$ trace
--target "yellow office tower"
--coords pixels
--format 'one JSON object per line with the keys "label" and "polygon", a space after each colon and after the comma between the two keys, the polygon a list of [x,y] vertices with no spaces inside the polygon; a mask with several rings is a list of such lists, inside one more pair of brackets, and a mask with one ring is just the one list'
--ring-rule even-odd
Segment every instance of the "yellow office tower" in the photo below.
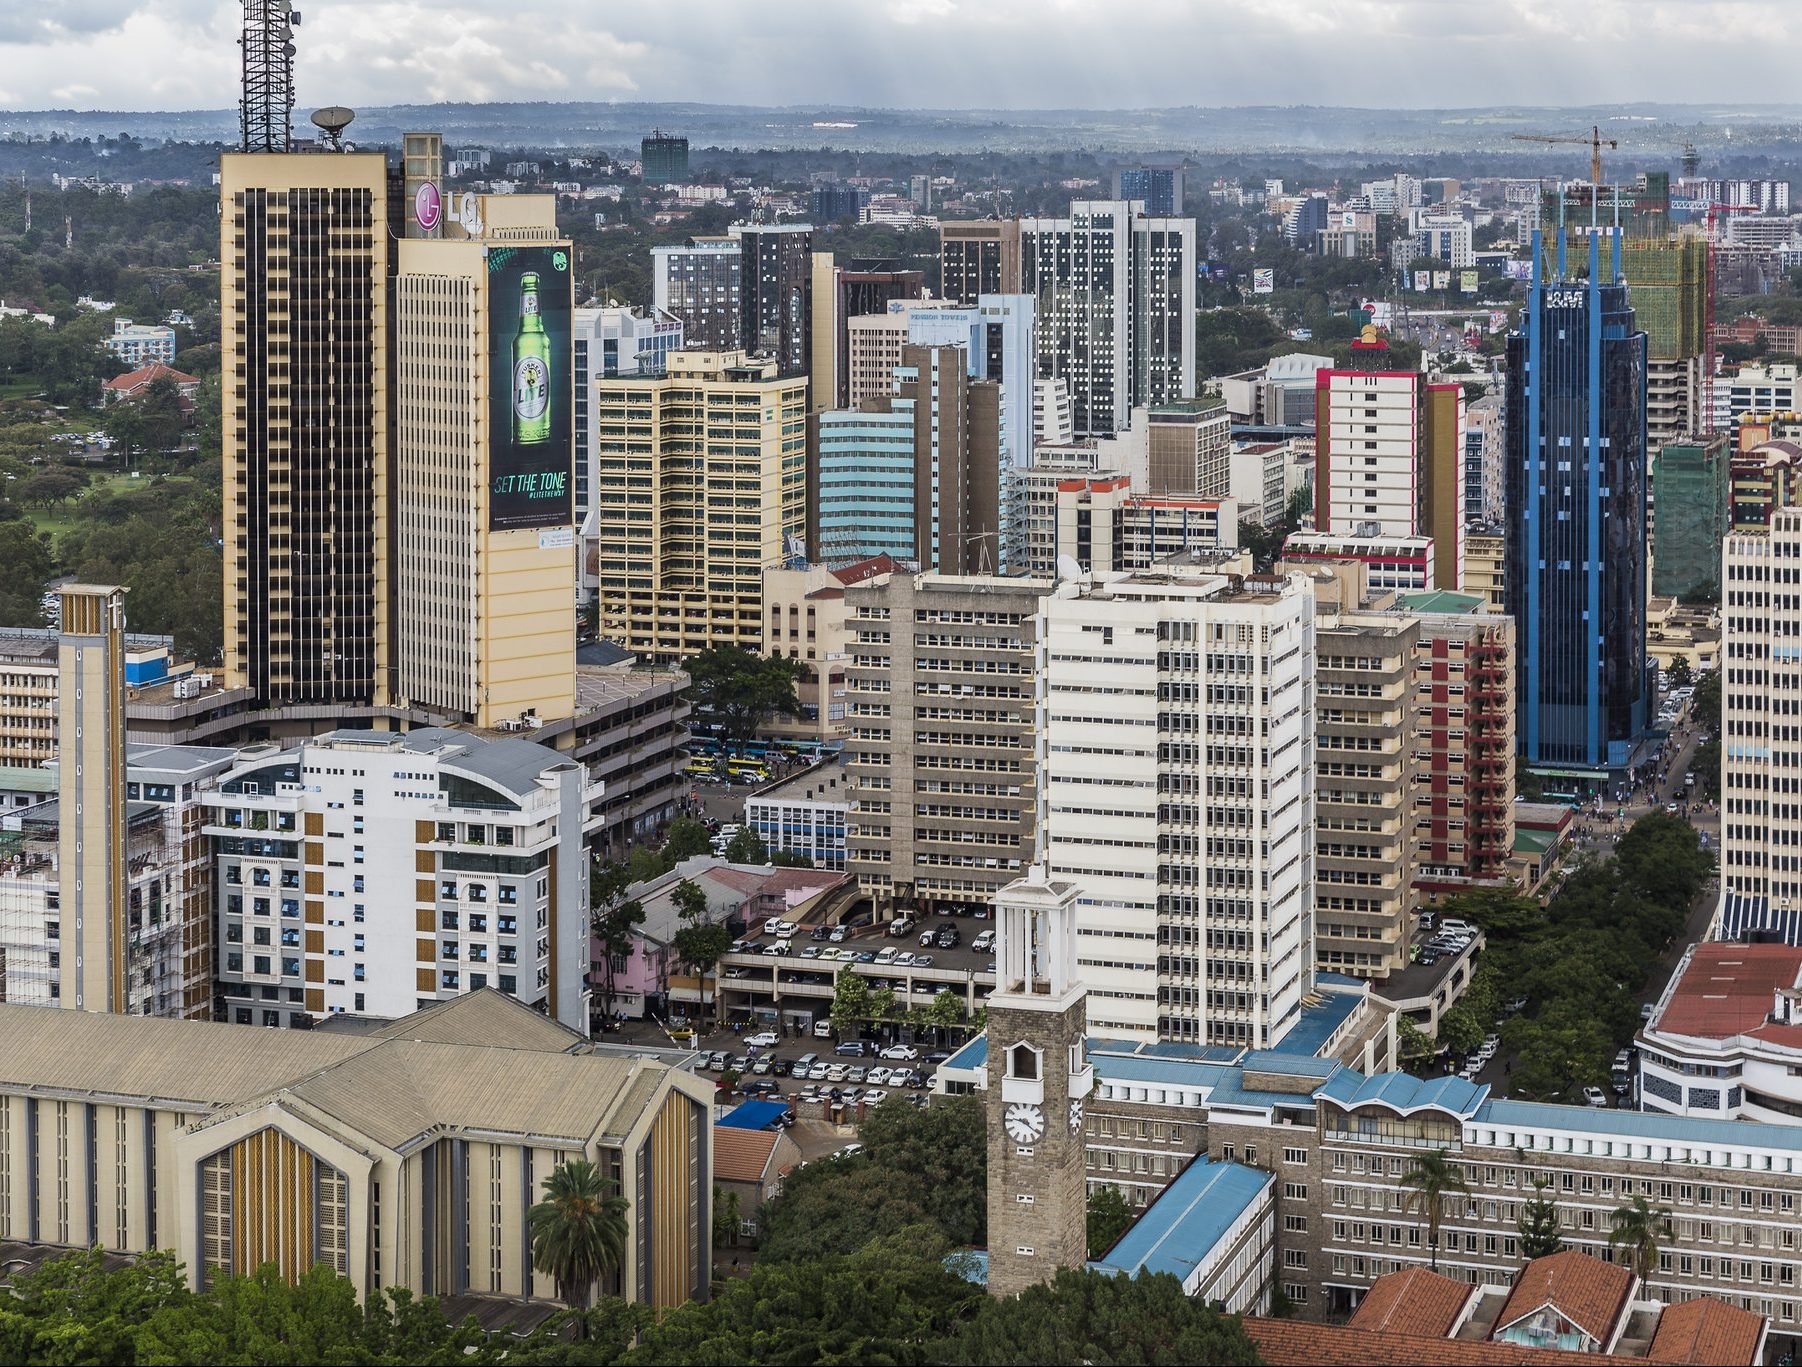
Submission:
{"label": "yellow office tower", "polygon": [[807,380],[777,378],[777,363],[735,352],[672,352],[665,377],[597,380],[594,389],[600,461],[597,507],[601,635],[648,659],[676,662],[717,643],[757,649],[761,640],[762,570],[781,562],[805,527]]}
{"label": "yellow office tower", "polygon": [[386,280],[389,248],[386,157],[379,153],[231,153],[221,157],[221,299],[223,354],[224,661],[231,686],[249,686],[269,706],[371,705],[388,701],[388,417]]}
{"label": "yellow office tower", "polygon": [[424,237],[413,207],[406,237],[398,242],[393,312],[395,335],[394,598],[396,703],[489,726],[516,727],[574,712],[576,546],[573,532],[571,250],[557,235],[552,196],[468,196],[444,216],[439,237]]}

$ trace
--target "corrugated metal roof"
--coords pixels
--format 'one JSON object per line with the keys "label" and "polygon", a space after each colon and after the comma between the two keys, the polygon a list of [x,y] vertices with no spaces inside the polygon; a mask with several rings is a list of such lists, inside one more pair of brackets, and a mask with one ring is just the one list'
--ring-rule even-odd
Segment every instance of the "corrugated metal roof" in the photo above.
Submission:
{"label": "corrugated metal roof", "polygon": [[1379,1103],[1403,1115],[1427,1109],[1439,1109],[1466,1119],[1474,1115],[1488,1095],[1489,1088],[1453,1075],[1424,1080],[1402,1072],[1389,1072],[1367,1076],[1347,1068],[1332,1078],[1315,1093],[1348,1107]]}
{"label": "corrugated metal roof", "polygon": [[1234,1163],[1197,1158],[1156,1199],[1103,1258],[1089,1264],[1103,1271],[1135,1275],[1142,1270],[1173,1275],[1184,1281],[1204,1263],[1235,1222],[1253,1206],[1274,1183],[1273,1175]]}
{"label": "corrugated metal roof", "polygon": [[1586,1134],[1692,1145],[1732,1145],[1738,1147],[1802,1152],[1802,1127],[1752,1122],[1705,1119],[1644,1112],[1498,1099],[1488,1100],[1470,1119],[1484,1126],[1561,1129]]}
{"label": "corrugated metal roof", "polygon": [[554,1052],[569,1052],[585,1043],[582,1035],[498,990],[486,989],[436,1004],[382,1026],[372,1033],[378,1038],[525,1049]]}

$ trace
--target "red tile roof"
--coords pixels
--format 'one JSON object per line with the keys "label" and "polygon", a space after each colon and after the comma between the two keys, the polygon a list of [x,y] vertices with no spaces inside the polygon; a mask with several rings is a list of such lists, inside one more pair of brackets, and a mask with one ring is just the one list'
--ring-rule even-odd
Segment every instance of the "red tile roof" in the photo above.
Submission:
{"label": "red tile roof", "polygon": [[125,392],[135,392],[160,378],[166,378],[176,385],[199,384],[196,377],[177,370],[159,361],[153,361],[139,368],[103,382],[103,388]]}
{"label": "red tile roof", "polygon": [[883,554],[831,570],[830,574],[842,584],[853,585],[882,574],[900,572],[904,567],[887,554]]}
{"label": "red tile roof", "polygon": [[1271,1367],[1406,1367],[1585,1367],[1586,1363],[1618,1367],[1621,1359],[1603,1354],[1532,1348],[1512,1343],[1444,1338],[1413,1333],[1373,1332],[1350,1325],[1330,1325],[1250,1317],[1241,1321],[1263,1361]]}
{"label": "red tile roof", "polygon": [[1802,948],[1778,944],[1740,944],[1725,942],[1705,942],[1697,945],[1661,1014],[1651,1023],[1654,1030],[1701,1038],[1722,1039],[1763,1027],[1772,1008],[1774,989],[1794,986],[1802,972]]}
{"label": "red tile roof", "polygon": [[1615,1328],[1627,1312],[1637,1278],[1631,1270],[1577,1250],[1569,1250],[1530,1261],[1516,1277],[1514,1285],[1495,1322],[1491,1338],[1498,1340],[1505,1330],[1548,1305],[1599,1344],[1606,1346],[1615,1338]]}
{"label": "red tile roof", "polygon": [[1763,1317],[1711,1296],[1703,1296],[1663,1310],[1646,1357],[1651,1361],[1727,1367],[1759,1363],[1767,1325]]}
{"label": "red tile roof", "polygon": [[713,1175],[718,1180],[762,1185],[772,1156],[782,1136],[779,1131],[769,1130],[760,1131],[715,1125],[713,1133]]}
{"label": "red tile roof", "polygon": [[1475,1286],[1420,1267],[1411,1267],[1377,1278],[1348,1322],[1350,1327],[1381,1333],[1417,1334],[1443,1338],[1451,1333],[1466,1305],[1477,1292]]}

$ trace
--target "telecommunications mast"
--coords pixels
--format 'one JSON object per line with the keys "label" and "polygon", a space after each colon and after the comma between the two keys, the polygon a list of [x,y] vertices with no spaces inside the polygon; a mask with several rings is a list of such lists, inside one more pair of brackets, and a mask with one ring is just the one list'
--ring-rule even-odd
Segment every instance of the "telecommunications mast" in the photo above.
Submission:
{"label": "telecommunications mast", "polygon": [[288,0],[243,0],[243,26],[240,40],[242,69],[240,107],[241,151],[287,153],[292,150],[292,113],[295,102],[293,83],[293,29],[302,18]]}

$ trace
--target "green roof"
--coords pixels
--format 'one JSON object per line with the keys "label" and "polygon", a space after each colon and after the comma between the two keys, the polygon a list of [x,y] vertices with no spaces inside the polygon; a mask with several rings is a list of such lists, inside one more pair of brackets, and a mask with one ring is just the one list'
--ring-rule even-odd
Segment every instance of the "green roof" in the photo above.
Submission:
{"label": "green roof", "polygon": [[1542,854],[1554,844],[1555,836],[1553,832],[1524,828],[1517,826],[1512,849],[1518,854]]}
{"label": "green roof", "polygon": [[1422,613],[1469,614],[1480,610],[1487,601],[1484,596],[1446,590],[1427,590],[1398,595],[1398,601],[1411,612]]}

